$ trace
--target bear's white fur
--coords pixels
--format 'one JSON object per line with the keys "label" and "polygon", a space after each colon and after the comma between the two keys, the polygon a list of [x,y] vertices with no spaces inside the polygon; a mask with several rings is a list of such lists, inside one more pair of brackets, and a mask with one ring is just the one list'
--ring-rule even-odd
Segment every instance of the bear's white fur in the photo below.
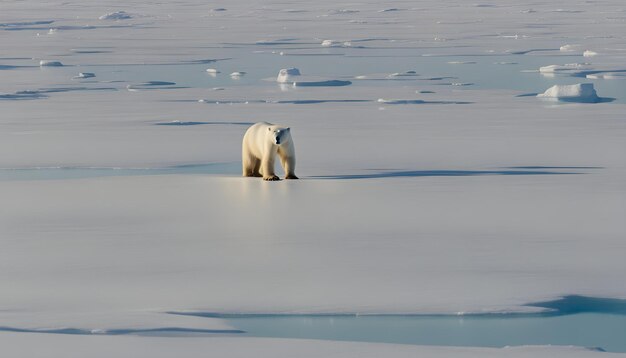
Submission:
{"label": "bear's white fur", "polygon": [[260,122],[251,126],[246,132],[243,138],[242,149],[242,158],[243,176],[250,177],[263,177],[264,180],[280,180],[275,174],[274,169],[275,157],[278,155],[286,175],[285,179],[298,179],[295,173],[295,167],[296,161],[294,145],[290,132],[290,128],[280,126],[265,122]]}

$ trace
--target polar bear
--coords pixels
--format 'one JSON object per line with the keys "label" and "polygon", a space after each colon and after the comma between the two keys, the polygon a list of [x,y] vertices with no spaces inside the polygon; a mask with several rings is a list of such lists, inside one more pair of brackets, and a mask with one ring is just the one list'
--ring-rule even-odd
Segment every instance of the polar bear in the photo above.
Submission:
{"label": "polar bear", "polygon": [[274,174],[274,162],[277,154],[280,158],[281,163],[286,175],[285,179],[299,179],[295,174],[295,167],[296,161],[294,145],[290,132],[290,128],[280,126],[265,122],[260,122],[251,126],[246,132],[243,138],[242,149],[242,158],[243,176],[248,177],[263,177],[264,180],[281,180]]}

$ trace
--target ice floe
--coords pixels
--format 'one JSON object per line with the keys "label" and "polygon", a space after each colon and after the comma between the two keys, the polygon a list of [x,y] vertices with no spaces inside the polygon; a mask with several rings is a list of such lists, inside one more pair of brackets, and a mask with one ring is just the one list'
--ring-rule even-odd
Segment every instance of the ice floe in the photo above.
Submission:
{"label": "ice floe", "polygon": [[569,63],[571,64],[559,65],[551,65],[543,66],[539,68],[539,72],[543,74],[552,74],[560,72],[572,72],[577,71],[584,70],[589,68],[587,64],[575,63]]}
{"label": "ice floe", "polygon": [[580,83],[579,84],[569,85],[555,85],[549,88],[543,93],[537,95],[537,97],[542,98],[560,100],[564,101],[592,103],[599,102],[600,100],[592,83]]}
{"label": "ice floe", "polygon": [[598,53],[594,51],[588,50],[587,50],[583,52],[583,56],[586,57],[593,57],[598,55]]}

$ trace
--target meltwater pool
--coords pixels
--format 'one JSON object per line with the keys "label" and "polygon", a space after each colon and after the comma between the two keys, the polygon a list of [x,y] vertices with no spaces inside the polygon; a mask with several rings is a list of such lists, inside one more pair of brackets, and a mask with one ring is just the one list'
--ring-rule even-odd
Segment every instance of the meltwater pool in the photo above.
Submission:
{"label": "meltwater pool", "polygon": [[424,345],[490,347],[498,347],[524,345],[572,345],[599,349],[611,352],[626,352],[626,300],[569,296],[559,300],[535,304],[552,310],[544,313],[522,314],[431,315],[359,315],[355,314],[309,315],[291,315],[185,313],[204,317],[219,317],[227,320],[234,328],[244,331],[243,335],[259,337],[293,338],[392,343]]}

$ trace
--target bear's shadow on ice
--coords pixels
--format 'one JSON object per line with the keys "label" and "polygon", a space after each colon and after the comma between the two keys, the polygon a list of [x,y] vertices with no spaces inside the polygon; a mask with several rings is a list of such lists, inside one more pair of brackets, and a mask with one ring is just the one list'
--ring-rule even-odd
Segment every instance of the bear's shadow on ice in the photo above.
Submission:
{"label": "bear's shadow on ice", "polygon": [[361,174],[335,175],[321,176],[313,176],[310,178],[323,179],[373,179],[403,177],[433,177],[440,176],[476,176],[499,175],[511,176],[516,175],[563,175],[586,174],[578,171],[562,171],[564,170],[601,169],[601,167],[582,167],[578,166],[574,167],[563,167],[531,166],[521,166],[519,167],[510,167],[494,170],[404,170],[400,171],[396,170],[386,170],[375,173]]}

